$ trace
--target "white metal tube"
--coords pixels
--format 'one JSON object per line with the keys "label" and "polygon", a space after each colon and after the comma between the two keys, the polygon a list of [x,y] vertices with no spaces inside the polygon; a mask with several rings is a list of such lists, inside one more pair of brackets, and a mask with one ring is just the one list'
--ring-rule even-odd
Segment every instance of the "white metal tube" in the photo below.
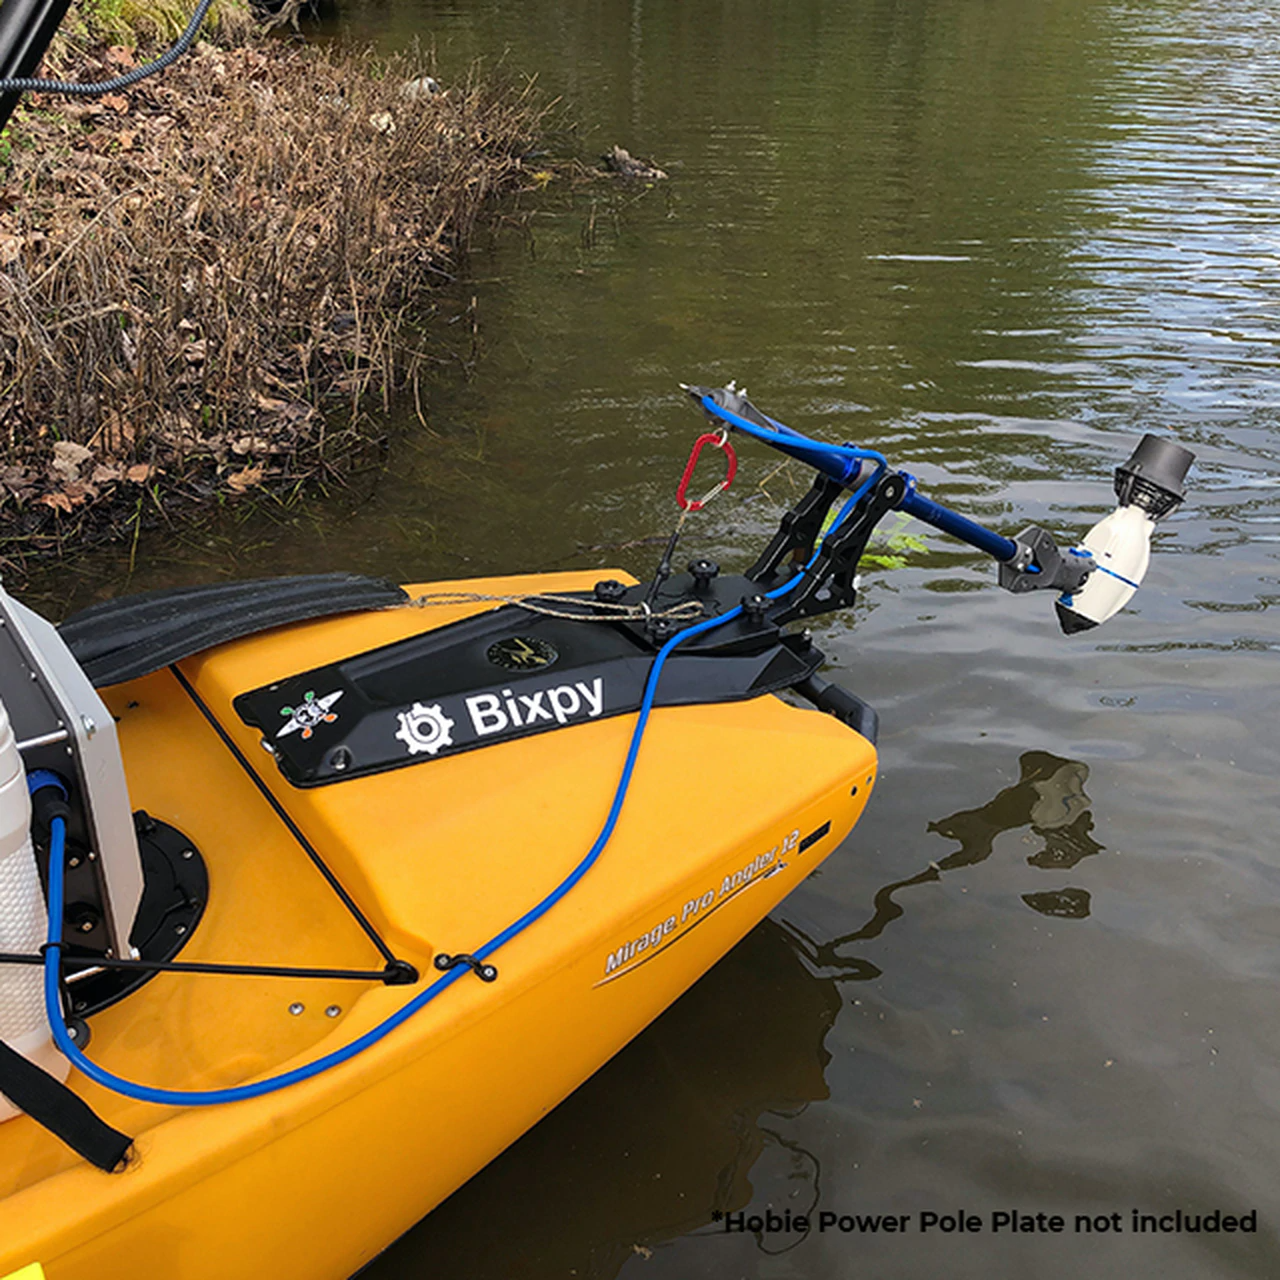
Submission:
{"label": "white metal tube", "polygon": [[[0,951],[30,953],[37,951],[44,940],[46,929],[46,905],[30,836],[31,807],[25,772],[7,711],[0,700]],[[43,1003],[41,970],[38,966],[0,965],[0,1040],[57,1077],[64,1080],[71,1066],[53,1045]],[[21,1113],[0,1093],[0,1122]]]}

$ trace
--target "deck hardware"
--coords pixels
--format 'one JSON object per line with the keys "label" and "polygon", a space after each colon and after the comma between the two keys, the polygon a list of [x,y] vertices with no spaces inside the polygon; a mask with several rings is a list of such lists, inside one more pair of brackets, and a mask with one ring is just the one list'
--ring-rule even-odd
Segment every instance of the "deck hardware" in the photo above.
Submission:
{"label": "deck hardware", "polygon": [[436,968],[444,971],[448,971],[461,964],[468,966],[483,982],[494,982],[499,974],[495,966],[480,960],[468,953],[461,953],[454,955],[440,953],[435,956],[434,963]]}

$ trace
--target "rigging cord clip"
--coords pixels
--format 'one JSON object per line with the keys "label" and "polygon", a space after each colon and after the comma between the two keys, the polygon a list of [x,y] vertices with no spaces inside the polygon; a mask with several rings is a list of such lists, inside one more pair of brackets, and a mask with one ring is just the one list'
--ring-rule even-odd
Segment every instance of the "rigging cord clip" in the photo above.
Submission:
{"label": "rigging cord clip", "polygon": [[434,963],[437,970],[448,971],[460,965],[468,966],[483,982],[494,982],[499,974],[497,968],[469,953],[460,953],[456,954],[438,953],[435,957]]}

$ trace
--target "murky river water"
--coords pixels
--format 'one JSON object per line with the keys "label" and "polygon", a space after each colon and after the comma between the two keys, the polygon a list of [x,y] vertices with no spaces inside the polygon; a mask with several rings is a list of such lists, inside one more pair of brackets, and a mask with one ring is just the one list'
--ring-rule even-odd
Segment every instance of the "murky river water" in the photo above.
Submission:
{"label": "murky river water", "polygon": [[[647,574],[658,548],[628,545],[670,529],[674,484],[699,421],[674,384],[739,378],[773,415],[813,434],[874,444],[919,476],[927,492],[1012,532],[1031,522],[1079,535],[1112,505],[1109,473],[1144,429],[1170,432],[1198,453],[1190,502],[1161,528],[1148,581],[1130,609],[1098,632],[1062,638],[1046,598],[1005,595],[980,556],[933,534],[897,568],[871,570],[857,610],[818,629],[836,677],[879,707],[883,779],[858,831],[780,911],[617,1060],[380,1260],[370,1277],[789,1277],[1138,1274],[1265,1277],[1280,1273],[1280,869],[1273,828],[1280,792],[1275,603],[1280,600],[1280,10],[1264,0],[788,0],[387,1],[345,10],[330,34],[392,47],[435,41],[442,80],[460,76],[474,55],[500,56],[565,99],[587,156],[617,142],[664,165],[672,179],[642,196],[551,184],[527,224],[470,262],[483,339],[474,381],[441,379],[429,406],[434,438],[402,423],[386,476],[361,506],[317,504],[285,521],[211,526],[180,547],[144,541],[131,585],[342,566],[412,580],[511,569],[617,564]],[[686,542],[738,568],[746,563],[796,483],[748,445],[739,488],[691,528]],[[713,1211],[914,1215],[908,1232],[725,1233]],[[1257,1211],[1256,1233],[1134,1233],[1131,1209],[1153,1214]],[[995,1211],[1064,1215],[1062,1234],[991,1231]],[[83,569],[76,596],[125,585],[124,559]],[[982,1231],[921,1233],[922,1213],[978,1214]]]}

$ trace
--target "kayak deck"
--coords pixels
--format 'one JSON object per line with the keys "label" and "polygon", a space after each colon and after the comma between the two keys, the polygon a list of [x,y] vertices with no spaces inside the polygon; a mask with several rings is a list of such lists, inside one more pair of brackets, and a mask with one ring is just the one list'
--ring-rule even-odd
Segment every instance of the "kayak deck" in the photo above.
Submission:
{"label": "kayak deck", "polygon": [[[370,1050],[319,1077],[262,1098],[209,1108],[171,1108],[127,1100],[72,1073],[70,1084],[110,1123],[136,1136],[136,1160],[118,1176],[93,1171],[25,1117],[0,1125],[0,1274],[39,1260],[51,1276],[284,1274],[347,1277],[555,1105],[681,993],[824,858],[854,825],[874,783],[875,749],[834,718],[766,696],[739,702],[661,708],[653,714],[618,828],[598,863],[552,911],[496,953],[497,981],[466,975]],[[187,834],[209,867],[210,903],[180,960],[377,969],[381,959],[246,771],[246,765],[290,815],[390,946],[430,981],[436,953],[472,952],[554,888],[581,859],[602,827],[636,718],[623,714],[310,790],[292,787],[230,704],[244,690],[487,610],[490,604],[459,604],[330,617],[235,641],[181,663],[182,675],[245,759],[238,762],[175,674],[166,670],[103,692],[117,723],[133,804]],[[172,1089],[225,1087],[309,1062],[375,1026],[422,989],[318,979],[163,974],[92,1018],[91,1059],[126,1078]],[[495,593],[590,589],[599,572],[433,584],[430,589]]]}

